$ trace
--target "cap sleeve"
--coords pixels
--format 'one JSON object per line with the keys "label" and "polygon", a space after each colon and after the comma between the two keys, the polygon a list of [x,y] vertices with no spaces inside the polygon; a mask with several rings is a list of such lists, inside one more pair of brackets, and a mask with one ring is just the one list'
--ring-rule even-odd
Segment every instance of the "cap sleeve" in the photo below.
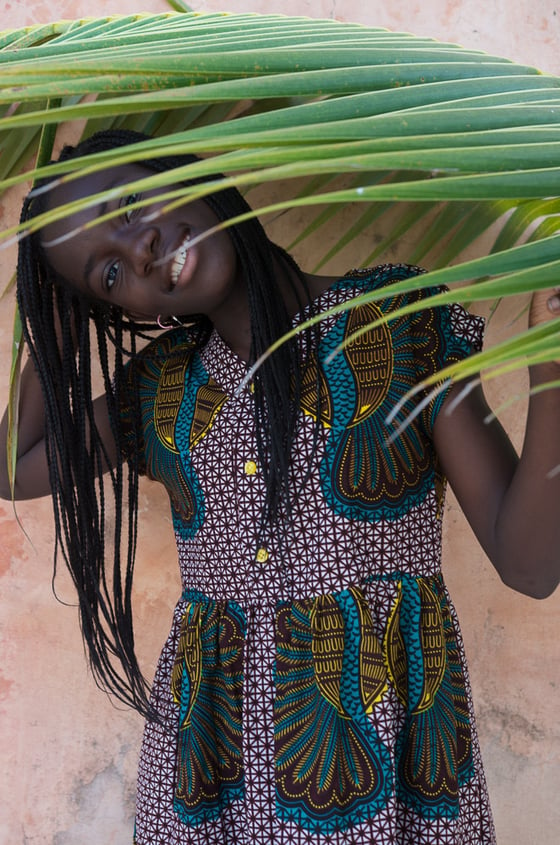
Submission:
{"label": "cap sleeve", "polygon": [[[483,318],[470,313],[458,303],[433,307],[429,306],[429,299],[436,294],[448,290],[444,287],[432,287],[413,293],[409,301],[422,300],[426,302],[426,308],[412,317],[410,329],[416,364],[416,376],[418,385],[425,379],[436,374],[449,365],[459,362],[482,349],[485,322]],[[433,395],[433,386],[425,391],[426,398],[430,397],[422,412],[422,420],[426,432],[431,434],[435,420],[451,387],[450,383]]]}
{"label": "cap sleeve", "polygon": [[161,335],[149,344],[124,366],[120,383],[119,398],[121,438],[121,451],[124,459],[129,460],[136,454],[139,474],[152,476],[154,435],[156,429],[155,410],[161,391],[160,383],[167,366],[177,360],[185,361],[185,369],[197,342],[192,332],[185,328],[171,330]]}
{"label": "cap sleeve", "polygon": [[[430,300],[438,294],[449,290],[445,286],[429,286],[405,292],[394,292],[394,284],[425,275],[426,271],[416,265],[400,264],[384,264],[377,267],[350,271],[343,281],[353,296],[370,293],[377,294],[372,304],[357,307],[358,318],[352,323],[347,317],[347,334],[364,329],[368,323],[376,322],[380,317],[385,318],[387,328],[384,340],[382,331],[368,335],[368,342],[375,346],[386,345],[385,353],[379,353],[387,365],[383,375],[379,369],[376,377],[385,378],[386,396],[376,409],[394,429],[389,432],[393,438],[395,426],[408,425],[414,420],[425,436],[431,439],[434,422],[451,387],[451,382],[438,391],[432,386],[417,390],[425,380],[438,374],[449,365],[459,362],[482,349],[484,319],[471,314],[459,304],[432,306]],[[402,313],[402,308],[422,306],[409,313]]]}

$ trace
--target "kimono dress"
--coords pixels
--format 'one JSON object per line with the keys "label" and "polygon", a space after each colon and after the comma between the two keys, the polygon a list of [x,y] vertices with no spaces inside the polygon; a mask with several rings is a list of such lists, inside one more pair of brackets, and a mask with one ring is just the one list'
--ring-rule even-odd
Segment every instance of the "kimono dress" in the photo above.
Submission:
{"label": "kimono dress", "polygon": [[[215,331],[204,346],[197,348],[187,328],[161,334],[135,361],[142,419],[144,471],[165,485],[169,493],[183,587],[155,675],[151,698],[159,718],[146,724],[139,768],[135,845],[395,845],[491,845],[495,837],[477,739],[461,634],[440,570],[444,484],[430,434],[446,393],[420,393],[399,407],[399,400],[425,377],[481,347],[482,321],[458,307],[425,308],[366,330],[333,356],[344,340],[379,317],[430,296],[430,289],[403,296],[382,292],[384,285],[422,272],[406,265],[388,265],[350,273],[320,295],[314,306],[321,312],[366,292],[380,291],[384,297],[323,319],[314,353],[306,358],[299,420],[292,455],[292,508],[258,541],[265,487],[258,460],[251,384],[241,386],[248,369]],[[386,420],[395,407],[399,409],[394,422]]]}

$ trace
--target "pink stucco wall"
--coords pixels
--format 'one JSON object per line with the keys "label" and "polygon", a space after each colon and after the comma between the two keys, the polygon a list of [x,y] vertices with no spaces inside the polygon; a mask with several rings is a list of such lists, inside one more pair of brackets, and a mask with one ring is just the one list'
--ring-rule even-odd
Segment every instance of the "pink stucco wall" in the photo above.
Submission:
{"label": "pink stucco wall", "polygon": [[[50,500],[20,504],[17,511],[29,538],[16,524],[10,504],[0,503],[0,733],[0,842],[12,845],[124,845],[131,842],[135,769],[142,723],[134,713],[118,709],[96,689],[87,671],[74,608],[56,602],[51,590],[52,530]],[[499,583],[450,497],[446,517],[446,575],[462,619],[500,845],[532,845],[557,842],[560,825],[560,741],[558,721],[560,670],[558,645],[560,594],[540,603],[512,593]],[[433,0],[386,3],[374,0],[285,0],[280,8],[266,0],[192,2],[199,10],[269,11],[353,20],[458,42],[559,73],[560,7],[547,0]],[[141,535],[137,577],[138,645],[148,676],[164,637],[178,588],[174,550],[165,496],[156,486],[147,484],[141,490]],[[13,28],[29,23],[101,14],[167,10],[164,0],[97,0],[94,8],[83,0],[45,0],[34,4],[15,0],[2,2],[0,28]],[[0,395],[3,405],[7,386],[13,301],[10,296],[0,301]],[[523,388],[523,380],[512,378],[491,386],[489,396],[496,405]],[[505,309],[490,328],[490,338],[501,335],[521,306],[517,302]],[[519,404],[502,416],[517,443],[522,430]],[[13,254],[0,251],[0,291],[13,270]],[[14,218],[17,201],[0,199],[0,223]],[[57,596],[72,603],[72,592],[63,572],[57,580]],[[389,257],[406,260],[409,247],[405,239]]]}

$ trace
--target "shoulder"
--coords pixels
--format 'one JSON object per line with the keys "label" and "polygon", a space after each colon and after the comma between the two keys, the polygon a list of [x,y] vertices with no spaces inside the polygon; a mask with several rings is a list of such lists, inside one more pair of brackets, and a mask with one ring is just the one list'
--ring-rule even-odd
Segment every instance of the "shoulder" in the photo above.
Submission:
{"label": "shoulder", "polygon": [[[412,313],[432,307],[430,300],[436,295],[449,290],[444,286],[431,284],[426,270],[418,266],[404,263],[387,263],[373,267],[351,270],[337,283],[352,295],[357,297],[363,294],[369,294],[369,302],[375,302],[384,313],[407,307]],[[454,306],[438,306],[438,310],[444,311],[448,309],[453,310]]]}
{"label": "shoulder", "polygon": [[402,309],[408,309],[406,317],[407,323],[414,322],[413,314],[430,306],[430,298],[446,288],[430,285],[424,268],[404,263],[386,263],[372,267],[349,270],[332,288],[332,296],[340,302],[356,299],[356,308],[360,309],[367,303],[366,310],[376,313],[381,317],[391,320],[393,312],[399,312],[398,317],[402,319],[406,315],[400,313]]}
{"label": "shoulder", "polygon": [[422,268],[408,264],[392,264],[386,263],[375,267],[352,269],[325,288],[314,303],[314,314],[321,317],[321,332],[323,336],[330,333],[332,329],[339,332],[344,324],[355,322],[359,315],[367,322],[380,318],[391,320],[390,313],[408,304],[411,295],[404,295],[401,288],[422,288],[426,286],[422,278],[425,272]]}
{"label": "shoulder", "polygon": [[127,362],[122,371],[115,373],[114,389],[119,403],[121,426],[126,440],[131,438],[139,426],[145,428],[153,424],[154,410],[162,395],[168,399],[177,389],[181,389],[195,353],[201,344],[200,333],[195,333],[189,328],[174,328],[160,335],[150,342]]}
{"label": "shoulder", "polygon": [[382,294],[382,298],[391,296],[391,291],[385,289],[401,281],[418,279],[417,284],[413,287],[424,288],[426,283],[418,277],[425,275],[426,271],[421,267],[404,263],[386,263],[372,267],[353,269],[349,270],[339,281],[335,286],[347,290],[353,290],[357,294],[369,292],[378,292]]}
{"label": "shoulder", "polygon": [[162,384],[167,385],[184,381],[187,372],[191,366],[194,355],[202,343],[199,332],[195,332],[190,328],[174,328],[158,336],[128,360],[115,386],[122,412],[127,412],[131,409],[139,407],[151,407]]}
{"label": "shoulder", "polygon": [[179,364],[183,366],[187,364],[201,344],[199,333],[190,328],[183,327],[173,329],[160,335],[149,343],[135,356],[131,359],[128,365],[129,372],[142,380],[156,378],[167,367]]}
{"label": "shoulder", "polygon": [[483,318],[470,313],[458,303],[432,305],[432,300],[437,294],[449,291],[445,286],[430,284],[426,269],[417,266],[403,263],[393,264],[388,263],[371,268],[351,270],[337,283],[344,288],[352,298],[368,294],[368,303],[386,319],[391,319],[391,314],[397,311],[400,322],[405,322],[412,333],[423,330],[427,324],[432,325],[438,334],[450,341],[454,338],[459,338],[467,344],[473,352],[481,350],[485,322]]}

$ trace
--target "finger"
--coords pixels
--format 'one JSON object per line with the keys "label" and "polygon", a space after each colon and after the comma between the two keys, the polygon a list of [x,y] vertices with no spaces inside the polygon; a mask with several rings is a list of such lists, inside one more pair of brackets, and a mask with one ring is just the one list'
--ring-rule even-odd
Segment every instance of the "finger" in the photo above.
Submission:
{"label": "finger", "polygon": [[560,288],[554,288],[555,294],[549,297],[547,301],[547,305],[550,311],[554,313],[560,312]]}

